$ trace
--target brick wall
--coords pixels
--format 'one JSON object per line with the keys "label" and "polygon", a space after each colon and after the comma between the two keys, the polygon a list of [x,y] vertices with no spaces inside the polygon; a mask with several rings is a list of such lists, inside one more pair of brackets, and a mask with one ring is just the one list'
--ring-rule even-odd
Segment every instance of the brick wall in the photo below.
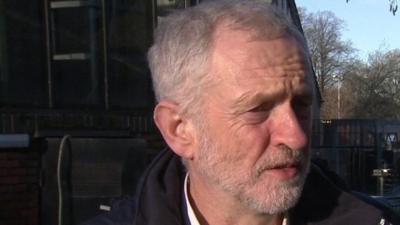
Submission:
{"label": "brick wall", "polygon": [[39,225],[39,167],[39,152],[32,149],[0,149],[0,225]]}

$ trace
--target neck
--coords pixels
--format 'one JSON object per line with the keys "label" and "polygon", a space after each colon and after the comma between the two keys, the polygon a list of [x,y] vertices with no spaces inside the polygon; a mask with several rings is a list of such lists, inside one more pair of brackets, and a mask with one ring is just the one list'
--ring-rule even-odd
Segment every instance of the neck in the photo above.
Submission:
{"label": "neck", "polygon": [[205,182],[199,177],[191,173],[189,176],[190,182],[188,185],[188,196],[192,207],[201,225],[282,225],[283,214],[276,214],[274,215],[256,212],[243,206],[236,198],[210,184]]}

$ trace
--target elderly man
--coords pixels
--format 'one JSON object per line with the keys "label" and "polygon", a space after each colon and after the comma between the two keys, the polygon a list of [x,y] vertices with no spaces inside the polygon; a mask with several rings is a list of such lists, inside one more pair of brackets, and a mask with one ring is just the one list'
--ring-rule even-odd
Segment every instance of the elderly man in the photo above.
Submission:
{"label": "elderly man", "polygon": [[155,41],[149,52],[149,61],[158,103],[154,111],[154,119],[170,150],[163,151],[151,165],[144,176],[134,202],[117,204],[109,214],[92,220],[92,224],[179,225],[235,225],[358,224],[367,225],[390,224],[382,211],[361,201],[334,185],[320,170],[310,165],[310,137],[314,95],[314,88],[309,57],[304,38],[282,13],[265,3],[252,1],[213,1],[175,13],[162,20],[155,35]]}

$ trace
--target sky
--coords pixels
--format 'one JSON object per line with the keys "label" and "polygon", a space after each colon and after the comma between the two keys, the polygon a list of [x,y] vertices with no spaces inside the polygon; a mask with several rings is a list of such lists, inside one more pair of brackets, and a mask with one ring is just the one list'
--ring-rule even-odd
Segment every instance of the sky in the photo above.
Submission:
{"label": "sky", "polygon": [[[389,11],[389,0],[350,0],[347,4],[345,0],[295,0],[297,7],[301,7],[305,8],[307,12],[314,12],[327,10],[331,11],[339,18],[343,20],[345,24],[345,28],[342,32],[342,40],[350,40],[353,44],[353,48],[358,49],[358,54],[362,60],[366,60],[369,53],[379,50],[388,50],[396,48],[400,48],[400,9],[397,12],[395,16]],[[400,7],[400,0],[399,3],[399,9]]]}

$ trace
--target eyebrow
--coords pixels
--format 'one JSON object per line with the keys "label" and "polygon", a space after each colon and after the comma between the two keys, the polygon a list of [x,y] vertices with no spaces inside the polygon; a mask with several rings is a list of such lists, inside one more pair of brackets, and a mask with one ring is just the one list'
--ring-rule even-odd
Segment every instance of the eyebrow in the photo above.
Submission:
{"label": "eyebrow", "polygon": [[234,110],[233,108],[234,113],[240,113],[252,107],[255,107],[263,103],[269,103],[274,104],[282,99],[287,95],[284,91],[274,92],[265,91],[263,92],[256,92],[250,91],[244,93],[240,95],[234,103]]}
{"label": "eyebrow", "polygon": [[[242,94],[235,100],[234,104],[233,113],[240,113],[250,108],[255,107],[261,104],[267,103],[273,105],[285,98],[288,94],[284,89],[280,89],[282,90],[272,92],[267,90],[261,92],[249,91]],[[308,98],[311,102],[313,99],[313,92],[312,88],[307,85],[294,89],[291,94],[293,99],[302,98]]]}

